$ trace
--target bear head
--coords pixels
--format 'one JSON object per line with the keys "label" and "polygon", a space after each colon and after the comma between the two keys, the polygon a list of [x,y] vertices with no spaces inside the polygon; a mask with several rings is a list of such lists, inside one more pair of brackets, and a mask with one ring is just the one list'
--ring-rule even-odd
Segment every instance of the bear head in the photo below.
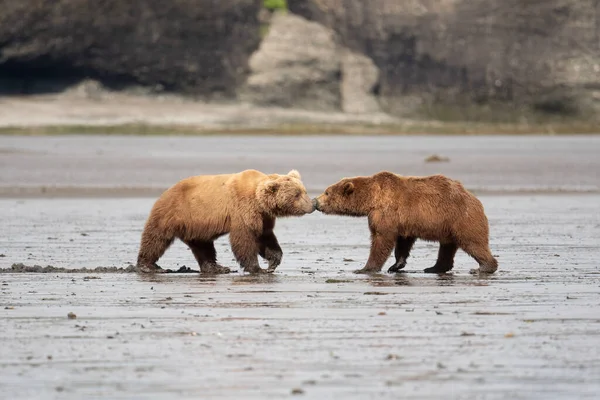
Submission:
{"label": "bear head", "polygon": [[264,212],[276,217],[295,216],[300,216],[314,212],[314,206],[312,201],[308,195],[305,187],[297,170],[292,170],[286,175],[281,175],[273,174],[259,184],[256,191],[257,198]]}
{"label": "bear head", "polygon": [[315,209],[325,214],[352,216],[367,216],[371,210],[373,202],[372,196],[377,195],[373,190],[373,177],[355,177],[353,178],[345,178],[327,188],[323,193],[313,200]]}

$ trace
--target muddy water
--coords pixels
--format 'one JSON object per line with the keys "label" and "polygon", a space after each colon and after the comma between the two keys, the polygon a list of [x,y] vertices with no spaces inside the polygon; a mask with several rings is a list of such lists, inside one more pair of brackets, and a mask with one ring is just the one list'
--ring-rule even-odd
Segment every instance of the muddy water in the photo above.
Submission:
{"label": "muddy water", "polygon": [[[38,193],[41,187],[70,188],[75,191],[84,187],[118,188],[122,191],[138,192],[143,188],[162,189],[189,175],[235,172],[248,168],[284,173],[293,168],[299,169],[308,188],[316,192],[345,176],[370,174],[384,169],[407,175],[423,175],[443,173],[461,180],[470,188],[478,190],[551,190],[600,191],[600,135],[560,137],[518,136],[472,137],[468,136],[334,137],[172,137],[82,136],[54,137],[20,137],[0,136],[0,195],[14,195],[18,188],[28,188]],[[426,163],[424,159],[434,154],[449,158],[450,162]]]}
{"label": "muddy water", "polygon": [[[0,385],[4,398],[69,399],[92,398],[128,399],[269,398],[330,398],[575,399],[595,399],[600,388],[600,268],[600,196],[592,194],[480,196],[490,217],[492,248],[500,263],[499,273],[485,280],[467,274],[476,263],[460,252],[453,273],[441,276],[420,273],[435,261],[436,246],[418,241],[405,274],[368,277],[351,274],[365,262],[369,250],[366,220],[313,215],[279,221],[276,231],[285,253],[283,263],[274,275],[251,277],[238,273],[214,278],[185,273],[143,278],[134,274],[62,273],[36,274],[0,273]],[[52,199],[1,199],[0,267],[9,268],[14,263],[72,268],[125,267],[135,259],[140,233],[153,198]],[[162,259],[163,267],[195,266],[190,251],[177,242]],[[221,262],[235,267],[225,238],[216,242]]]}

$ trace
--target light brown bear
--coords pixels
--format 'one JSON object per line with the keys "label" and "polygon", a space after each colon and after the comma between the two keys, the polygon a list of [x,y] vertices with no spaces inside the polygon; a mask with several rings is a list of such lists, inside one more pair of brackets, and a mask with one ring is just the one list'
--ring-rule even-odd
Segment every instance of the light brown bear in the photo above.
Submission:
{"label": "light brown bear", "polygon": [[298,171],[292,170],[287,175],[267,174],[254,170],[247,170],[234,174],[195,176],[182,180],[164,192],[153,206],[142,235],[137,264],[138,272],[156,272],[162,270],[156,263],[176,238],[182,240],[192,251],[199,265],[201,273],[229,273],[230,269],[218,264],[213,241],[228,233],[233,254],[243,270],[249,273],[266,272],[259,266],[258,255],[268,261],[268,272],[272,272],[281,263],[282,251],[273,231],[277,217],[300,216],[314,211],[314,205],[307,193]]}
{"label": "light brown bear", "polygon": [[367,216],[371,237],[370,255],[365,267],[355,273],[372,273],[379,272],[395,247],[395,263],[387,272],[397,272],[405,267],[411,249],[416,239],[440,242],[437,263],[432,267],[425,269],[425,273],[445,273],[452,269],[456,251],[459,247],[475,259],[479,265],[478,269],[471,270],[471,273],[494,273],[497,269],[497,261],[491,254],[488,243],[489,228],[488,221],[481,203],[476,197],[465,189],[461,183],[441,175],[421,177],[406,177],[383,171],[369,177],[346,178],[327,188],[325,192],[315,199],[316,209],[326,214],[353,216]]}

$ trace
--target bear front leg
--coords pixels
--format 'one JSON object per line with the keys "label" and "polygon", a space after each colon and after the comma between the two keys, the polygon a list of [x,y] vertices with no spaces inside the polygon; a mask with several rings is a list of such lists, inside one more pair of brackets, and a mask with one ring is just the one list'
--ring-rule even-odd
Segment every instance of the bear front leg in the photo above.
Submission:
{"label": "bear front leg", "polygon": [[280,264],[282,259],[283,253],[281,248],[272,230],[268,232],[264,232],[259,239],[259,255],[268,261],[268,271],[271,272],[275,270]]}
{"label": "bear front leg", "polygon": [[258,261],[259,247],[257,236],[247,229],[241,228],[232,229],[230,233],[230,242],[234,256],[244,271],[253,274],[267,272],[261,268]]}
{"label": "bear front leg", "polygon": [[395,245],[395,237],[390,235],[374,232],[371,237],[371,243],[370,254],[367,263],[362,269],[353,272],[359,274],[362,273],[375,273],[380,272],[385,262],[389,257]]}
{"label": "bear front leg", "polygon": [[413,246],[415,242],[416,238],[412,237],[405,237],[399,236],[396,240],[395,250],[394,252],[396,261],[394,265],[389,268],[387,272],[392,273],[398,272],[403,269],[406,265],[407,259]]}
{"label": "bear front leg", "polygon": [[230,273],[230,268],[224,267],[218,264],[216,260],[216,250],[212,241],[189,240],[185,242],[191,250],[200,268],[200,272],[206,274],[225,274]]}

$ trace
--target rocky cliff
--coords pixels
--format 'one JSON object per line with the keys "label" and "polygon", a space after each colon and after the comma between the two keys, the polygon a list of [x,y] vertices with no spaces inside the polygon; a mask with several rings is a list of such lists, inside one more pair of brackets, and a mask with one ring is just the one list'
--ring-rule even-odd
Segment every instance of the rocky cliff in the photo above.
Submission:
{"label": "rocky cliff", "polygon": [[108,86],[117,88],[133,84],[147,86],[153,89],[174,91],[207,97],[236,95],[236,88],[246,79],[248,59],[260,43],[258,15],[263,0],[176,0],[172,1],[154,0],[59,0],[51,1],[29,0],[0,0],[0,90],[5,93],[17,93],[57,91],[84,77],[96,79]]}
{"label": "rocky cliff", "polygon": [[114,89],[138,84],[153,90],[186,93],[205,99],[236,99],[258,105],[356,113],[375,113],[383,110],[398,117],[446,107],[464,110],[487,108],[491,115],[500,110],[534,110],[565,115],[589,115],[600,109],[600,0],[368,0],[288,0],[290,13],[260,20],[265,13],[262,0],[179,0],[167,2],[156,0],[57,0],[53,2],[34,0],[0,0],[0,93],[32,93],[58,91],[84,78],[93,78]]}
{"label": "rocky cliff", "polygon": [[379,94],[381,102],[388,111],[395,113],[411,113],[415,108],[435,104],[487,104],[496,102],[514,107],[530,106],[541,111],[575,114],[597,109],[600,96],[600,2],[596,0],[508,0],[500,2],[493,0],[412,0],[408,1],[384,0],[288,0],[291,11],[330,28],[336,32],[342,44],[373,59],[380,72]]}

